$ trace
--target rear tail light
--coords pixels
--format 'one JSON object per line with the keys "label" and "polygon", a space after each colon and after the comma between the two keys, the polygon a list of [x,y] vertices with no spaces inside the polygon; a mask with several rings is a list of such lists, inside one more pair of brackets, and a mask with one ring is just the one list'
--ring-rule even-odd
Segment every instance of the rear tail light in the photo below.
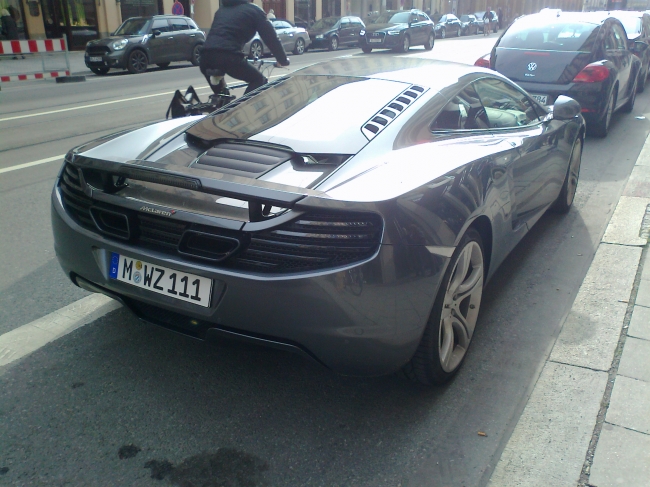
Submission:
{"label": "rear tail light", "polygon": [[600,82],[608,78],[609,76],[609,69],[606,67],[600,64],[593,63],[586,66],[581,72],[577,74],[573,80],[573,82],[591,83]]}
{"label": "rear tail light", "polygon": [[477,66],[490,69],[491,68],[490,59],[490,52],[477,60],[473,65]]}

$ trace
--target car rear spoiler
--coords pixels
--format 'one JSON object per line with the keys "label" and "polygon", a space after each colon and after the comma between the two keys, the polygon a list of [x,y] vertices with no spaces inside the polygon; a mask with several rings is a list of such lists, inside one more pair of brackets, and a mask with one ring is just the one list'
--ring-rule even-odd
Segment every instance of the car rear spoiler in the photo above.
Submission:
{"label": "car rear spoiler", "polygon": [[314,190],[214,172],[198,169],[139,160],[120,162],[108,161],[75,155],[72,161],[65,158],[67,162],[83,170],[93,170],[95,178],[101,180],[101,190],[107,193],[115,193],[124,187],[127,179],[153,183],[247,201],[248,205],[250,222],[259,222],[269,218],[269,212],[272,206],[290,209],[299,201],[308,196],[329,198],[324,192]]}

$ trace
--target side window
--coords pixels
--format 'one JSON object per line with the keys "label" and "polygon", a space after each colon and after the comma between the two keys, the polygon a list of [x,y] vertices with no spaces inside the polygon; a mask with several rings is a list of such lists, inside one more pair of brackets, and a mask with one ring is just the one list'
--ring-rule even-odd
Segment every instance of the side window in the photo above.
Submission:
{"label": "side window", "polygon": [[350,22],[348,18],[344,18],[342,19],[341,20],[341,28],[349,28],[350,26]]}
{"label": "side window", "polygon": [[439,22],[446,22],[447,18],[447,15],[443,15],[440,19]]}
{"label": "side window", "polygon": [[612,27],[612,29],[616,44],[616,49],[625,50],[627,42],[626,44],[627,37],[625,33],[619,25],[615,24]]}
{"label": "side window", "polygon": [[489,129],[489,124],[485,110],[478,95],[472,85],[468,85],[445,106],[432,123],[430,127],[431,131],[468,130]]}
{"label": "side window", "polygon": [[418,13],[417,17],[417,21],[420,22],[426,22],[428,20],[426,16],[424,14]]}
{"label": "side window", "polygon": [[189,28],[187,22],[183,19],[170,19],[169,22],[171,26],[172,31],[177,31],[188,30]]}
{"label": "side window", "polygon": [[485,78],[474,83],[476,91],[485,109],[489,123],[490,128],[511,128],[527,126],[540,120],[531,102],[526,95],[515,88],[500,80],[492,78]]}
{"label": "side window", "polygon": [[164,33],[164,32],[168,32],[170,31],[170,27],[168,22],[167,19],[155,19],[153,22],[152,27],[152,31],[154,30],[158,30]]}
{"label": "side window", "polygon": [[610,26],[605,32],[604,35],[604,45],[606,50],[609,50],[616,49],[616,39]]}

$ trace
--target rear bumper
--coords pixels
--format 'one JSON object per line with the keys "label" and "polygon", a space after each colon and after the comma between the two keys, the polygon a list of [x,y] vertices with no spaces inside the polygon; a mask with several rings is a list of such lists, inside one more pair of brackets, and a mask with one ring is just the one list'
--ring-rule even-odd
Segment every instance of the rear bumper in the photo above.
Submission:
{"label": "rear bumper", "polygon": [[559,95],[569,96],[579,102],[582,108],[582,113],[584,117],[588,122],[598,120],[603,117],[608,100],[610,85],[609,81],[597,83],[572,83],[564,85],[515,81],[530,94],[543,95],[548,95],[547,105],[552,105]]}
{"label": "rear bumper", "polygon": [[[425,327],[442,276],[449,259],[429,253],[426,248],[403,244],[381,245],[378,252],[368,260],[345,268],[286,276],[261,276],[220,269],[205,264],[136,247],[128,243],[105,238],[76,224],[63,208],[57,183],[52,194],[52,221],[56,254],[63,269],[72,280],[83,287],[105,293],[119,299],[142,319],[199,339],[227,336],[303,353],[341,374],[369,376],[387,374],[398,370],[413,356]],[[111,251],[159,265],[214,279],[211,307],[204,308],[108,278]]]}

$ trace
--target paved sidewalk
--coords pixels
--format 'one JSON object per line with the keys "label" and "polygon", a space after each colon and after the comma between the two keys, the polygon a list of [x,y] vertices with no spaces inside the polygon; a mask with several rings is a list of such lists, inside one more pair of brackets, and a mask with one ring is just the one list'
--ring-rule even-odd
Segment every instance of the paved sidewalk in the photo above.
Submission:
{"label": "paved sidewalk", "polygon": [[650,139],[648,137],[599,246],[594,259],[535,387],[490,480],[489,487],[531,486],[568,487],[608,487],[612,486],[645,487],[650,486],[650,263],[648,239],[650,232]]}

